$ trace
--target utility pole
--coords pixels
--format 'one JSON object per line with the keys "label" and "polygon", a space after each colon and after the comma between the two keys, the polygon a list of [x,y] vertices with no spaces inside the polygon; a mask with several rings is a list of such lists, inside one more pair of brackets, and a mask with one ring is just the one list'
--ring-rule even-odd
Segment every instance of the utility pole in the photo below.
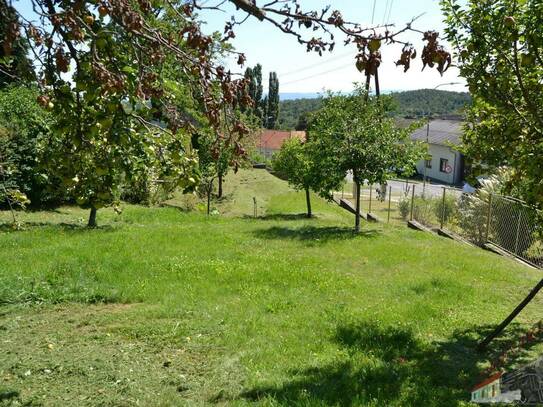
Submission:
{"label": "utility pole", "polygon": [[[426,116],[427,120],[426,133],[426,145],[428,149],[429,147],[429,143],[430,121],[430,104],[428,101],[428,110]],[[424,162],[423,173],[423,187],[422,196],[424,199],[425,195],[427,179],[427,161],[425,158]],[[443,86],[456,85],[460,83],[458,82],[448,82],[450,83],[445,83],[439,84],[432,89],[432,90],[436,90],[440,87]]]}

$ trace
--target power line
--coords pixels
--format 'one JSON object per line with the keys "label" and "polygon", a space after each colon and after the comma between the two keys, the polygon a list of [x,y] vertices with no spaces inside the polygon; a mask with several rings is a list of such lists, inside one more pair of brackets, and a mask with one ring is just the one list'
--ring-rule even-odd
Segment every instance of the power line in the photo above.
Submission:
{"label": "power line", "polygon": [[372,18],[371,23],[373,26],[374,22],[375,12],[376,8],[376,4],[377,0],[374,0],[372,14]]}
{"label": "power line", "polygon": [[304,67],[291,71],[290,71],[283,73],[279,73],[278,76],[281,77],[289,76],[293,74],[301,72],[325,65],[339,60],[340,59],[353,55],[353,51],[350,51],[343,54],[341,54],[333,58],[328,59],[316,64],[308,65]]}
{"label": "power line", "polygon": [[389,11],[388,13],[387,20],[386,24],[389,24],[390,22],[391,12],[392,12],[394,0],[391,0],[390,5]]}
{"label": "power line", "polygon": [[382,25],[386,24],[385,23],[385,19],[387,15],[388,8],[389,6],[390,0],[387,0],[385,6],[385,8],[382,21]]}
{"label": "power line", "polygon": [[338,67],[322,72],[306,77],[286,82],[280,84],[282,85],[282,86],[299,82],[303,81],[317,77],[333,72],[346,69],[346,68],[353,67],[353,64],[347,64],[349,65],[345,65]]}

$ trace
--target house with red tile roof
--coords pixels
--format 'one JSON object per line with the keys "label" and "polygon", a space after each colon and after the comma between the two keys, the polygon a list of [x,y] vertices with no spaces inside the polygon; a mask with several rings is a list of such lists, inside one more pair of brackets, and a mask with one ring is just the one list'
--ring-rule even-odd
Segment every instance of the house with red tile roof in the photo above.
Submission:
{"label": "house with red tile roof", "polygon": [[269,160],[275,152],[279,151],[283,143],[287,140],[293,138],[297,138],[301,140],[305,140],[306,136],[304,131],[292,131],[274,130],[262,129],[256,136],[256,140],[257,151],[263,156]]}

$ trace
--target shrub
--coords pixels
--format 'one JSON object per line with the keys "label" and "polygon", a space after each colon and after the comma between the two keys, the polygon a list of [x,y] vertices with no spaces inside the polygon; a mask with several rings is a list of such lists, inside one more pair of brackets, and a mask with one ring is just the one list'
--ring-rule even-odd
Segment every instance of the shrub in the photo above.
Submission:
{"label": "shrub", "polygon": [[[36,100],[38,93],[35,89],[23,87],[13,87],[0,91],[0,159],[4,172],[4,183],[7,189],[20,191],[29,198],[31,206],[36,207],[57,203],[64,199],[60,187],[60,181],[41,165],[44,158],[43,148],[47,145],[50,133],[49,129],[52,122],[51,115],[39,106]],[[6,197],[0,197],[0,202],[5,205]]]}
{"label": "shrub", "polygon": [[415,197],[413,212],[413,216],[415,220],[423,224],[430,226],[435,223],[435,217],[433,216],[435,211],[435,201],[431,198]]}
{"label": "shrub", "polygon": [[[458,206],[458,223],[461,229],[463,235],[477,245],[483,245],[486,241],[486,235],[488,220],[488,204],[491,194],[497,195],[503,192],[506,176],[506,171],[502,169],[496,174],[481,182],[481,186],[474,194],[463,195]],[[502,229],[501,225],[505,225],[505,229],[512,229],[508,222],[504,222],[503,216],[504,212],[501,208],[500,200],[495,199],[493,202],[492,224],[498,225],[498,229]]]}
{"label": "shrub", "polygon": [[539,240],[535,240],[526,251],[525,255],[533,261],[537,262],[538,263],[543,263],[543,241]]}
{"label": "shrub", "polygon": [[400,199],[400,200],[398,204],[399,211],[402,218],[402,219],[407,220],[410,213],[411,200],[406,196],[405,196]]}
{"label": "shrub", "polygon": [[445,196],[445,201],[442,199],[437,200],[435,204],[435,216],[439,223],[443,220],[444,223],[448,223],[454,217],[457,210],[457,206],[458,198],[451,194]]}
{"label": "shrub", "polygon": [[460,201],[458,215],[459,225],[462,231],[462,235],[466,236],[469,240],[478,245],[483,245],[486,241],[487,220],[488,208],[488,201],[484,201],[477,195],[464,195]]}

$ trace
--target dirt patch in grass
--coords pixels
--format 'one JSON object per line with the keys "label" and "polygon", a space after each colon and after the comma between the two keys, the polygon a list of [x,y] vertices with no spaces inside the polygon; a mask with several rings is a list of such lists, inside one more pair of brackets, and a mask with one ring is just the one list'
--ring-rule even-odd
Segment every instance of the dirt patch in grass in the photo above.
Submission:
{"label": "dirt patch in grass", "polygon": [[[5,307],[0,310],[0,337],[2,351],[0,355],[0,405],[49,405],[53,406],[114,405],[178,405],[197,400],[204,401],[214,397],[220,384],[215,380],[207,355],[192,345],[189,338],[183,336],[182,329],[167,336],[161,330],[161,326],[171,326],[171,322],[155,318],[156,308],[141,304],[132,305],[116,304],[86,306],[77,304],[66,304],[61,306],[47,307]],[[139,331],[131,330],[131,324],[138,327]],[[209,383],[204,380],[206,375],[209,379]]]}

